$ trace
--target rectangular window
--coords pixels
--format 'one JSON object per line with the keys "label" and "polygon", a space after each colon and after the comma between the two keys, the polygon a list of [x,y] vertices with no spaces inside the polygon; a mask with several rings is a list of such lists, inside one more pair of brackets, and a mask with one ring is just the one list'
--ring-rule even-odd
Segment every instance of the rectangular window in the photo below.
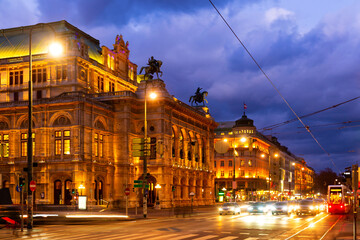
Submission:
{"label": "rectangular window", "polygon": [[243,170],[240,171],[242,177],[243,176],[245,175],[245,171]]}
{"label": "rectangular window", "polygon": [[14,70],[9,72],[9,85],[11,86],[15,85],[19,85],[23,84],[23,71],[21,70]]}
{"label": "rectangular window", "polygon": [[46,68],[43,68],[42,77],[42,82],[46,82],[47,79]]}
{"label": "rectangular window", "polygon": [[61,66],[56,66],[56,80],[60,80],[61,79],[61,75],[62,71],[61,73],[62,69]]}
{"label": "rectangular window", "polygon": [[21,143],[21,155],[22,157],[26,157],[27,155],[27,141],[24,142],[23,140]]}
{"label": "rectangular window", "polygon": [[227,166],[232,167],[232,161],[230,159],[229,164],[229,165]]}
{"label": "rectangular window", "polygon": [[56,139],[55,142],[55,155],[61,155],[62,149],[61,139]]}
{"label": "rectangular window", "polygon": [[[22,157],[26,157],[27,155],[27,148],[28,150],[27,145],[28,143],[27,142],[28,138],[27,137],[28,134],[26,133],[22,133],[21,136],[21,155]],[[32,147],[33,147],[32,152],[33,150],[33,157],[35,154],[35,133],[32,133],[32,138],[33,142]]]}
{"label": "rectangular window", "polygon": [[13,85],[14,83],[14,72],[10,72],[9,79],[9,85]]}
{"label": "rectangular window", "polygon": [[19,73],[17,70],[15,73],[15,85],[19,85]]}
{"label": "rectangular window", "polygon": [[225,176],[224,175],[224,171],[221,171],[221,177]]}
{"label": "rectangular window", "polygon": [[216,161],[214,161],[214,166],[216,169]]}
{"label": "rectangular window", "polygon": [[150,140],[150,159],[156,159],[156,138],[154,137],[153,136]]}
{"label": "rectangular window", "polygon": [[19,93],[18,92],[14,92],[14,100],[15,102],[19,101]]}
{"label": "rectangular window", "polygon": [[233,171],[231,169],[229,172],[229,177],[232,177],[233,175]]}
{"label": "rectangular window", "polygon": [[0,157],[4,157],[5,158],[9,157],[9,149],[10,151],[9,146],[9,135],[7,134],[3,134],[5,135],[0,135],[0,139],[1,145],[0,144],[1,149],[0,153]]}
{"label": "rectangular window", "polygon": [[64,155],[69,155],[70,153],[70,139],[64,139]]}
{"label": "rectangular window", "polygon": [[59,155],[57,156],[64,155],[70,155],[71,151],[70,131],[71,130],[65,130],[63,131],[55,131],[55,155]]}
{"label": "rectangular window", "polygon": [[43,91],[39,90],[35,93],[37,94],[37,99],[42,99],[42,92]]}
{"label": "rectangular window", "polygon": [[224,161],[221,161],[220,164],[221,167],[224,167]]}

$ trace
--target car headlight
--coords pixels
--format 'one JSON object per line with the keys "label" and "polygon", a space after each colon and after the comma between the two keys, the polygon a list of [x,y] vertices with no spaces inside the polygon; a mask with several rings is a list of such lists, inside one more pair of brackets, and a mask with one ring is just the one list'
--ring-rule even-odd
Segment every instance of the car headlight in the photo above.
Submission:
{"label": "car headlight", "polygon": [[219,210],[220,211],[224,210],[220,207]]}
{"label": "car headlight", "polygon": [[314,206],[310,206],[310,210],[313,210],[314,208]]}

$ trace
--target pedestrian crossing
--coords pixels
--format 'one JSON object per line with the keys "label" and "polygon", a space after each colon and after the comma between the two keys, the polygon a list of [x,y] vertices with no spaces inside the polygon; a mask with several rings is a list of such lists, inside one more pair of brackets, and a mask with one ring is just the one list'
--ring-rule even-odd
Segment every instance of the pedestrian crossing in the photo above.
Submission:
{"label": "pedestrian crossing", "polygon": [[18,233],[14,235],[12,234],[2,235],[0,232],[0,238],[3,240],[23,239],[42,240],[63,240],[74,239],[79,240],[92,239],[101,240],[99,239],[114,240],[118,240],[122,239],[133,240],[143,239],[160,240],[164,239],[179,240],[206,240],[210,239],[227,240],[233,240],[237,239],[248,240],[259,240],[270,239],[266,236],[259,234],[256,238],[255,236],[251,237],[248,234],[244,235],[240,233],[230,233],[226,232],[226,234],[221,233],[217,234],[213,232],[203,232],[193,233],[175,232],[165,233],[160,231],[144,232],[133,233],[123,232],[101,232],[97,233],[93,232],[85,233],[84,232],[78,233],[73,230],[69,231],[68,230],[64,231],[44,229],[28,234],[25,231],[22,235]]}

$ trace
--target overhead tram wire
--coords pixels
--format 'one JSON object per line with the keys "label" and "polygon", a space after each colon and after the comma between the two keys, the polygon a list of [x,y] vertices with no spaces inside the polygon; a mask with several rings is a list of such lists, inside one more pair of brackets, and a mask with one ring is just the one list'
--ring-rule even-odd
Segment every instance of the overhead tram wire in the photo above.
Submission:
{"label": "overhead tram wire", "polygon": [[[351,128],[360,127],[360,125],[353,125],[351,126],[332,127],[326,128],[324,129],[314,130],[312,126],[312,130],[313,132],[316,131],[316,132],[323,131],[327,131],[331,129],[340,130],[342,130],[346,128]],[[305,131],[298,131],[294,132],[275,132],[271,134],[273,135],[282,135],[299,134],[308,133]]]}
{"label": "overhead tram wire", "polygon": [[262,68],[249,51],[228,23],[216,7],[211,0],[209,0],[209,1],[214,8],[222,19],[233,34],[248,54],[256,65],[273,87],[288,107],[292,112],[307,131],[318,145],[329,157],[331,161],[335,168],[339,170],[330,156],[330,153],[325,150],[325,149],[311,132],[309,126],[306,126],[296,113],[289,104],[271,80],[267,75]]}
{"label": "overhead tram wire", "polygon": [[[350,102],[356,100],[360,98],[360,96],[353,98],[344,102],[339,103],[321,110],[316,111],[312,113],[301,116],[300,117],[301,119],[307,117],[323,112],[327,110],[329,110]],[[291,119],[284,122],[275,124],[259,129],[259,131],[266,131],[271,130],[278,127],[291,123],[299,119],[295,118],[293,119]]]}

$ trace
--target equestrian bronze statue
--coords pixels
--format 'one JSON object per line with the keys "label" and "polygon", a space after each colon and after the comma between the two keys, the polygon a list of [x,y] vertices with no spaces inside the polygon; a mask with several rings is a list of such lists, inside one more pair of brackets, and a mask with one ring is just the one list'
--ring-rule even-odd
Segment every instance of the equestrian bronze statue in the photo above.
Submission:
{"label": "equestrian bronze statue", "polygon": [[151,57],[148,61],[148,66],[140,68],[140,75],[144,69],[145,71],[144,78],[147,79],[153,79],[153,74],[156,73],[157,77],[158,78],[159,78],[159,74],[160,72],[160,77],[162,76],[162,72],[160,69],[160,68],[162,65],[162,61],[154,59],[154,58],[152,55]]}
{"label": "equestrian bronze statue", "polygon": [[199,106],[202,102],[202,106],[205,106],[205,102],[208,103],[208,102],[205,98],[208,94],[208,92],[206,91],[200,92],[202,88],[198,87],[195,93],[195,95],[191,96],[189,100],[189,101],[191,104],[192,107],[195,102],[196,106]]}

